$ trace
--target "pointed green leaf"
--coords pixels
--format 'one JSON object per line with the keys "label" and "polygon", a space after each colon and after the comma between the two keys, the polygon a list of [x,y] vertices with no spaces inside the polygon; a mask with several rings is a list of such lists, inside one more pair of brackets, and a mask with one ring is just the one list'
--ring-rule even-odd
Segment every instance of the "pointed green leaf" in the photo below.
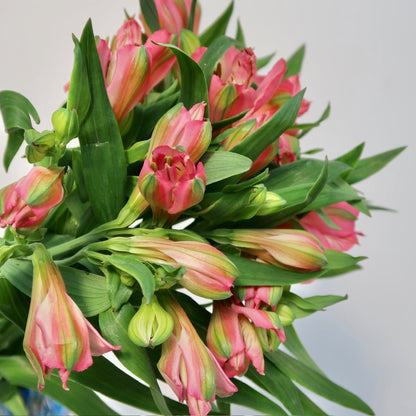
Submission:
{"label": "pointed green leaf", "polygon": [[287,60],[286,65],[286,71],[285,78],[287,78],[291,76],[296,75],[300,73],[305,53],[305,45],[303,45],[298,49],[297,49],[291,57]]}
{"label": "pointed green leaf", "polygon": [[331,107],[329,103],[320,117],[316,122],[303,124],[296,124],[293,129],[299,129],[303,131],[301,133],[297,135],[298,138],[302,138],[304,136],[311,130],[317,127],[330,116]]}
{"label": "pointed green leaf", "polygon": [[369,415],[375,415],[370,407],[354,394],[346,390],[310,368],[299,361],[280,351],[275,352],[266,354],[276,367],[294,381],[305,387],[315,393],[345,407],[353,409]]}
{"label": "pointed green leaf", "polygon": [[304,89],[285,103],[268,121],[238,144],[231,151],[248,157],[253,160],[256,160],[265,149],[276,140],[288,129],[292,126],[297,116],[304,93]]}
{"label": "pointed green leaf", "polygon": [[[101,222],[108,222],[116,217],[124,203],[124,190],[127,173],[123,145],[115,116],[108,99],[91,22],[90,20],[86,25],[82,34],[80,44],[82,53],[85,61],[91,95],[91,104],[84,121],[80,126],[79,138],[82,158],[83,174],[92,209],[96,218]],[[79,94],[75,90],[74,95]]]}
{"label": "pointed green leaf", "polygon": [[358,257],[354,257],[346,253],[326,249],[325,254],[328,262],[322,271],[324,272],[321,277],[325,278],[332,277],[351,271],[361,268],[358,264],[361,261],[367,258],[362,256]]}
{"label": "pointed green leaf", "polygon": [[214,183],[232,176],[246,172],[251,167],[252,163],[251,159],[235,153],[222,151],[215,151],[217,152],[206,153],[202,160],[207,180],[207,185]]}
{"label": "pointed green leaf", "polygon": [[188,30],[192,31],[194,26],[195,17],[195,13],[197,4],[197,0],[192,0],[189,16],[187,27]]}
{"label": "pointed green leaf", "polygon": [[154,2],[154,0],[140,0],[140,6],[141,12],[147,25],[150,29],[153,33],[154,32],[160,29],[160,25],[156,6]]}
{"label": "pointed green leaf", "polygon": [[346,164],[354,168],[357,164],[363,151],[365,144],[364,142],[363,142],[350,151],[343,155],[337,158],[336,161],[338,161]]}
{"label": "pointed green leaf", "polygon": [[217,38],[225,34],[227,27],[233,11],[234,2],[232,1],[228,7],[219,18],[210,25],[200,36],[200,41],[202,46],[208,46]]}
{"label": "pointed green leaf", "polygon": [[257,58],[256,65],[258,70],[262,69],[264,67],[269,64],[274,57],[276,53],[273,53],[261,58]]}
{"label": "pointed green leaf", "polygon": [[239,18],[237,21],[237,25],[236,40],[240,42],[244,47],[246,43],[245,41],[245,37],[244,34],[240,20]]}
{"label": "pointed green leaf", "polygon": [[302,405],[304,409],[305,415],[312,416],[330,416],[323,411],[306,395],[300,390],[298,390],[299,395]]}
{"label": "pointed green leaf", "polygon": [[402,152],[406,147],[401,147],[385,152],[384,152],[368,158],[362,159],[358,162],[355,168],[349,175],[347,179],[348,183],[353,184],[363,180],[379,171]]}
{"label": "pointed green leaf", "polygon": [[28,297],[26,296],[14,286],[5,278],[0,274],[0,316],[2,315],[12,322],[23,331],[26,325],[27,316],[30,302]]}

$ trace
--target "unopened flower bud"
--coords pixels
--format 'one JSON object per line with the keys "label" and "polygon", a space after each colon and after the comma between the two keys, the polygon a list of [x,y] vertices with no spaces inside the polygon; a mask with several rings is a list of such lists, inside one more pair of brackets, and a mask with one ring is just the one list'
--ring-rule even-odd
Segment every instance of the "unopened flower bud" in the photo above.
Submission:
{"label": "unopened flower bud", "polygon": [[153,296],[149,304],[146,303],[144,298],[141,306],[130,322],[128,329],[129,338],[136,344],[142,347],[155,346],[160,344],[167,340],[172,332],[174,324],[172,317],[160,305],[155,295]]}
{"label": "unopened flower bud", "polygon": [[75,109],[70,110],[65,108],[61,108],[53,113],[52,118],[52,122],[57,138],[61,140],[64,138],[68,141],[78,136],[79,130],[79,124],[78,117],[77,113]]}
{"label": "unopened flower bud", "polygon": [[282,207],[286,204],[286,200],[285,200],[277,194],[273,192],[269,191],[266,192],[266,197],[264,202],[259,209],[257,213],[257,215],[262,216],[269,215],[277,212]]}
{"label": "unopened flower bud", "polygon": [[182,29],[180,33],[180,45],[182,50],[190,56],[194,53],[197,48],[201,46],[200,43],[199,38],[191,31],[186,29]]}
{"label": "unopened flower bud", "polygon": [[276,333],[272,330],[259,327],[255,327],[255,330],[263,351],[268,352],[272,352],[277,350],[281,342],[278,337]]}
{"label": "unopened flower bud", "polygon": [[36,163],[42,160],[46,156],[52,155],[53,153],[55,142],[55,133],[50,131],[45,131],[40,133],[35,130],[31,129],[25,131],[24,138],[28,145],[26,148],[26,157],[30,163]]}
{"label": "unopened flower bud", "polygon": [[248,205],[238,212],[234,219],[234,220],[238,220],[249,219],[256,215],[258,211],[266,201],[266,197],[267,189],[263,184],[259,184],[254,186],[251,190]]}
{"label": "unopened flower bud", "polygon": [[276,311],[283,326],[285,326],[289,325],[294,321],[295,317],[294,313],[293,312],[290,308],[290,307],[284,304],[279,304]]}

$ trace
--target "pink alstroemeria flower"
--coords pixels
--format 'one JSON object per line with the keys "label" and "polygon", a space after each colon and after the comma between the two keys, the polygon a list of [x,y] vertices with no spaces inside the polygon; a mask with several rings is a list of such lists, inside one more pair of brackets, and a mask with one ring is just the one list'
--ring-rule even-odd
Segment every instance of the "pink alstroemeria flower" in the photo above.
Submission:
{"label": "pink alstroemeria flower", "polygon": [[164,264],[176,267],[184,267],[186,271],[178,283],[193,293],[199,296],[211,299],[224,299],[231,296],[231,288],[235,279],[238,275],[238,271],[234,264],[221,252],[208,243],[196,241],[173,241],[166,238],[157,237],[149,235],[141,235],[128,238],[114,238],[108,241],[106,248],[111,251],[123,252],[127,252],[138,255],[144,261],[157,264]]}
{"label": "pink alstroemeria flower", "polygon": [[355,244],[359,244],[357,236],[362,234],[355,231],[355,222],[358,216],[359,211],[346,202],[341,202],[322,209],[325,213],[338,228],[334,228],[327,225],[324,221],[316,212],[312,211],[307,214],[299,220],[303,228],[318,238],[324,248],[343,252],[350,250]]}
{"label": "pink alstroemeria flower", "polygon": [[59,169],[53,170],[38,166],[34,166],[29,173],[18,181],[0,190],[0,227],[5,227],[10,224],[13,229],[17,229],[22,233],[29,233],[40,226],[46,218],[51,209],[57,205],[62,201],[64,194],[62,183],[63,170]]}
{"label": "pink alstroemeria flower", "polygon": [[181,147],[188,153],[190,158],[193,162],[197,162],[207,149],[211,141],[212,131],[210,122],[204,120],[205,103],[197,103],[188,111],[181,102],[169,110],[159,119],[153,131],[151,138],[147,157],[150,158],[154,149],[160,146]]}
{"label": "pink alstroemeria flower", "polygon": [[299,144],[297,138],[286,133],[279,137],[279,154],[274,161],[281,166],[283,166],[287,164],[292,163],[297,160],[297,156],[299,151]]}
{"label": "pink alstroemeria flower", "polygon": [[210,118],[212,122],[217,122],[221,120],[233,117],[251,108],[255,102],[256,92],[251,86],[253,77],[256,73],[256,57],[251,49],[247,48],[240,51],[234,47],[231,47],[218,62],[210,83],[209,92],[209,98]]}
{"label": "pink alstroemeria flower", "polygon": [[120,349],[104,340],[98,332],[84,316],[79,308],[67,293],[63,279],[58,268],[43,245],[37,243],[34,247],[33,260],[33,274],[32,295],[23,345],[26,354],[39,380],[39,389],[43,388],[45,384],[44,376],[49,374],[54,368],[58,368],[64,389],[68,390],[67,380],[72,370],[82,371],[92,365],[92,356],[98,356],[110,351]]}
{"label": "pink alstroemeria flower", "polygon": [[101,39],[97,44],[97,48],[106,84],[108,97],[118,121],[122,120],[137,104],[143,101],[146,96],[168,73],[175,61],[173,54],[166,48],[153,43],[169,43],[172,37],[169,32],[162,30],[157,31],[148,38],[144,45],[141,44],[141,29],[138,23],[133,18],[129,18],[119,30],[111,45],[112,49],[108,46],[107,42]]}
{"label": "pink alstroemeria flower", "polygon": [[[179,35],[179,32],[183,29],[187,29],[192,4],[192,0],[155,0],[154,2],[156,7],[160,28],[168,31],[169,33]],[[197,3],[195,11],[194,22],[192,31],[197,34],[200,20],[201,10],[199,3]],[[145,20],[143,15],[141,13],[140,18],[145,29],[145,32],[149,37],[152,33]]]}
{"label": "pink alstroemeria flower", "polygon": [[161,304],[174,320],[173,332],[167,341],[162,344],[162,354],[157,366],[161,374],[177,396],[180,401],[186,401],[192,416],[204,416],[208,414],[211,408],[210,402],[214,400],[216,395],[223,397],[231,395],[237,391],[236,387],[228,378],[210,351],[201,340],[185,312],[173,297],[163,296]]}
{"label": "pink alstroemeria flower", "polygon": [[198,203],[202,200],[205,190],[206,182],[206,178],[202,163],[200,161],[196,167],[189,155],[181,150],[168,146],[160,146],[152,151],[152,160],[146,159],[144,163],[138,179],[138,185],[143,196],[149,203],[155,216],[159,217],[159,211],[166,212],[169,214],[177,214]]}

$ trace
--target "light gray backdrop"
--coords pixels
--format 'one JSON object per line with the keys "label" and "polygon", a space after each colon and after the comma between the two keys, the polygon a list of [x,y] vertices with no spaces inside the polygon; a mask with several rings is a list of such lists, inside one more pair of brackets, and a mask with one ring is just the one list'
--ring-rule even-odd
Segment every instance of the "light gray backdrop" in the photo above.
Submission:
{"label": "light gray backdrop", "polygon": [[[368,256],[363,270],[331,281],[321,281],[300,289],[305,294],[348,294],[349,300],[297,323],[298,332],[312,356],[333,380],[356,393],[369,403],[379,416],[412,415],[416,409],[415,390],[416,361],[414,357],[415,339],[415,310],[414,241],[415,229],[413,215],[415,203],[414,137],[415,89],[415,3],[411,0],[382,1],[284,0],[235,0],[235,16],[241,19],[248,45],[253,46],[258,57],[277,51],[277,57],[287,57],[304,42],[308,46],[301,77],[302,85],[307,87],[306,98],[312,101],[312,108],[304,120],[316,120],[329,100],[332,106],[331,118],[303,139],[303,150],[323,146],[329,158],[333,158],[366,141],[365,155],[369,156],[398,146],[409,145],[408,149],[381,173],[357,186],[372,202],[398,210],[398,213],[375,212],[371,219],[362,215],[356,227],[365,234],[351,254]],[[51,128],[50,115],[65,99],[63,85],[69,80],[72,64],[72,32],[79,36],[87,18],[92,17],[96,34],[104,37],[115,33],[123,19],[123,7],[131,14],[138,14],[138,1],[83,0],[57,1],[1,0],[0,17],[0,89],[16,90],[29,98],[38,110],[42,120],[40,129]],[[22,176],[29,169],[23,159],[13,163],[8,174],[0,167],[0,188]],[[218,0],[202,0],[203,28],[225,8],[226,4]],[[358,413],[340,408],[322,400],[319,404],[332,415],[354,415]],[[0,150],[3,154],[6,137],[2,130],[0,134]],[[231,34],[235,34],[236,18],[231,23]]]}

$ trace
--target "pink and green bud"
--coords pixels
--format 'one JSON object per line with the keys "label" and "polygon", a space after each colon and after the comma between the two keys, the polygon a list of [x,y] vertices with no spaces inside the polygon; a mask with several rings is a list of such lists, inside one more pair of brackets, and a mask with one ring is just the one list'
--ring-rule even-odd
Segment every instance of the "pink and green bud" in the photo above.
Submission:
{"label": "pink and green bud", "polygon": [[162,305],[173,319],[174,323],[173,332],[167,341],[162,344],[162,354],[158,364],[158,369],[165,380],[172,389],[180,401],[186,401],[191,415],[207,415],[211,408],[211,403],[216,396],[225,397],[234,393],[238,390],[223,371],[213,355],[201,340],[185,312],[174,298],[169,295],[164,295],[161,299]]}
{"label": "pink and green bud", "polygon": [[98,332],[83,315],[80,309],[68,295],[60,271],[51,258],[47,250],[40,244],[35,244],[33,258],[33,273],[32,296],[23,344],[25,352],[39,380],[39,389],[43,388],[45,384],[44,376],[49,375],[54,368],[58,368],[64,389],[68,389],[67,380],[71,371],[82,371],[92,365],[92,356],[97,356],[122,347],[115,347],[104,340]]}
{"label": "pink and green bud", "polygon": [[142,45],[142,31],[140,25],[134,17],[128,17],[118,31],[115,37],[113,38],[111,48],[113,51],[127,45]]}
{"label": "pink and green bud", "polygon": [[281,297],[284,289],[280,286],[247,286],[245,287],[238,287],[233,290],[236,295],[240,301],[244,303],[247,307],[256,308],[271,307],[274,311]]}
{"label": "pink and green bud", "polygon": [[230,244],[240,249],[245,253],[252,256],[259,261],[286,269],[304,272],[311,271],[318,271],[327,263],[324,251],[318,239],[308,232],[301,230],[271,229],[248,229],[244,230],[234,229],[228,229],[226,230],[215,230],[208,235],[216,241],[225,244]]}
{"label": "pink and green bud", "polygon": [[55,131],[56,136],[58,140],[66,139],[67,142],[78,136],[79,130],[79,125],[78,116],[76,110],[72,109],[60,108],[53,113],[52,118],[52,124]]}
{"label": "pink and green bud", "polygon": [[[154,1],[156,8],[160,28],[168,31],[169,33],[179,35],[179,32],[183,29],[187,29],[191,10],[192,0],[156,0]],[[201,12],[200,6],[197,2],[195,13],[194,22],[192,30],[195,34],[198,30]],[[140,16],[147,35],[152,33],[148,25],[145,20],[143,15]]]}
{"label": "pink and green bud", "polygon": [[0,190],[0,227],[5,227],[9,225],[23,234],[27,234],[38,228],[46,218],[51,209],[57,205],[62,201],[64,194],[62,183],[63,169],[52,170],[43,167],[35,166],[31,170],[27,175],[18,181]]}
{"label": "pink and green bud", "polygon": [[[265,352],[271,352],[276,351],[279,347],[281,343],[279,337],[276,332],[270,329],[266,329],[259,327],[255,327],[255,331],[261,346],[262,350]],[[280,337],[283,337],[284,332],[282,328]]]}
{"label": "pink and green bud", "polygon": [[186,151],[193,162],[198,161],[205,152],[211,142],[212,131],[210,122],[204,120],[205,103],[201,103],[195,104],[189,111],[184,107],[182,103],[179,103],[163,115],[157,123],[152,134],[148,152],[148,158],[150,158],[154,149],[160,146],[182,147]]}
{"label": "pink and green bud", "polygon": [[200,202],[204,195],[206,183],[206,176],[203,166],[200,161],[196,167],[188,154],[178,149],[167,146],[158,146],[152,153],[152,160],[146,159],[143,166],[138,179],[138,185],[142,194],[150,205],[156,218],[160,216],[160,211],[170,214],[179,214]]}
{"label": "pink and green bud", "polygon": [[137,345],[143,347],[153,347],[159,345],[168,339],[172,332],[173,328],[173,319],[160,305],[155,295],[150,301],[147,305],[143,297],[142,305],[131,320],[129,324],[128,331],[129,338]]}
{"label": "pink and green bud", "polygon": [[238,276],[238,271],[232,262],[220,251],[209,244],[197,241],[174,241],[164,238],[147,235],[140,235],[127,238],[113,238],[102,244],[104,249],[119,252],[127,252],[138,255],[144,261],[156,264],[171,266],[175,268],[184,267],[186,271],[178,283],[196,295],[211,299],[224,299],[231,296],[231,289],[234,279]]}
{"label": "pink and green bud", "polygon": [[279,154],[275,160],[278,164],[282,166],[296,161],[300,150],[299,145],[299,140],[295,137],[285,133],[279,139]]}
{"label": "pink and green bud", "polygon": [[329,219],[330,224],[315,212],[311,211],[299,220],[300,223],[304,229],[314,235],[320,242],[324,248],[343,252],[349,250],[356,244],[358,244],[358,240],[357,236],[362,234],[355,231],[355,222],[358,216],[359,211],[346,202],[341,202],[322,209],[324,213]]}
{"label": "pink and green bud", "polygon": [[28,145],[26,148],[25,153],[27,158],[30,163],[36,163],[42,160],[44,157],[53,155],[55,151],[55,144],[56,136],[54,132],[50,131],[45,131],[40,133],[35,130],[31,129],[24,132],[24,138]]}

